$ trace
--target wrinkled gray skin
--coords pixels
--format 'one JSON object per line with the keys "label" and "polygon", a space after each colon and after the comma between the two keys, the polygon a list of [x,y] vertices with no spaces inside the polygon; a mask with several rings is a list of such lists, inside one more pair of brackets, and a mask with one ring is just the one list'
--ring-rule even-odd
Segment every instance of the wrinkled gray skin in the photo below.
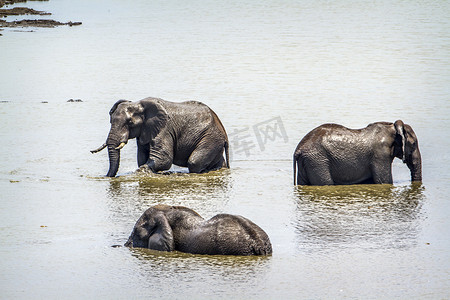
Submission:
{"label": "wrinkled gray skin", "polygon": [[[194,101],[175,103],[156,98],[146,98],[136,102],[120,100],[114,104],[110,111],[110,118],[111,128],[105,144],[90,152],[97,153],[106,147],[108,148],[110,167],[106,176],[114,177],[119,169],[120,155],[120,149],[131,139],[136,138],[137,144],[137,162],[139,167],[147,165],[152,172],[168,170],[174,164],[183,167],[188,167],[191,173],[201,173],[225,167],[229,167],[228,140],[226,132],[221,122],[215,113],[209,107],[202,103]],[[222,157],[225,148],[226,160]]]}
{"label": "wrinkled gray skin", "polygon": [[366,128],[354,130],[335,124],[324,124],[312,130],[299,143],[294,153],[294,184],[305,185],[331,185],[364,183],[393,184],[392,171],[392,162],[395,157],[402,159],[407,165],[411,173],[411,181],[422,181],[421,156],[417,138],[412,128],[408,125],[399,120],[394,123],[380,122],[369,124]]}
{"label": "wrinkled gray skin", "polygon": [[146,248],[162,251],[177,251],[195,254],[220,255],[272,255],[272,246],[266,233],[259,227],[249,220],[241,216],[225,214],[219,214],[208,220],[205,220],[193,210],[180,206],[157,205],[146,210],[136,223],[132,232],[124,246]]}

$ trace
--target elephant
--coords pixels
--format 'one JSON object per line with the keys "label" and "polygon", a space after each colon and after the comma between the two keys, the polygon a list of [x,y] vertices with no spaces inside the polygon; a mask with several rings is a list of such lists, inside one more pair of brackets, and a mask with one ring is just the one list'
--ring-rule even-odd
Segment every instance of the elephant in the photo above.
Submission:
{"label": "elephant", "polygon": [[395,157],[400,158],[409,167],[412,182],[422,182],[422,164],[417,137],[412,128],[399,119],[395,123],[385,122],[375,122],[362,129],[350,129],[338,124],[324,124],[310,131],[299,143],[293,155],[294,185],[343,185],[363,183],[368,184],[392,184],[392,162]]}
{"label": "elephant", "polygon": [[[197,101],[189,101],[177,103],[150,97],[136,102],[120,100],[115,103],[109,112],[111,127],[106,142],[99,148],[90,152],[95,153],[107,147],[109,156],[109,169],[106,176],[115,177],[119,168],[120,156],[120,151],[130,139],[136,138],[137,144],[137,159],[138,167],[148,167],[153,173],[170,169],[173,164],[183,167],[187,167],[191,173],[202,173],[225,167],[229,168],[229,144],[227,134],[224,127],[215,112],[206,105]],[[225,148],[226,159],[222,156]]]}
{"label": "elephant", "polygon": [[260,255],[272,255],[272,246],[268,236],[261,228],[249,220],[241,216],[226,214],[219,214],[206,221],[194,210],[181,206],[172,206],[160,204],[148,208],[137,221],[129,238],[123,246],[145,248],[161,251],[177,251],[194,254],[215,255],[237,255],[241,256]]}

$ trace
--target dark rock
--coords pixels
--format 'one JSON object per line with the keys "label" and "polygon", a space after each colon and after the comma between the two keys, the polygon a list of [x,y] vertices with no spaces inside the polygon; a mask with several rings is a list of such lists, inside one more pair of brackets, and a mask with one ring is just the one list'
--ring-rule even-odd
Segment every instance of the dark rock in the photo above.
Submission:
{"label": "dark rock", "polygon": [[38,11],[30,8],[24,7],[15,7],[11,9],[0,9],[0,17],[3,17],[11,15],[50,15],[52,14],[44,11]]}
{"label": "dark rock", "polygon": [[52,28],[57,26],[66,25],[73,26],[83,24],[80,22],[72,22],[64,23],[57,21],[49,19],[36,19],[34,20],[27,19],[23,20],[7,22],[0,22],[0,27],[45,27]]}

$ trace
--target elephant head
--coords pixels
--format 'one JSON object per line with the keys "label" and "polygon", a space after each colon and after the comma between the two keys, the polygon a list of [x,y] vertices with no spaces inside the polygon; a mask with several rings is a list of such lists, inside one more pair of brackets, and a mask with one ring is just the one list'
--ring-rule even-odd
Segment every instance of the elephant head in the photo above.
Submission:
{"label": "elephant head", "polygon": [[406,163],[411,173],[411,181],[422,181],[422,169],[421,156],[418,143],[418,140],[411,126],[404,124],[401,120],[397,120],[394,124],[396,131],[396,147],[394,147],[394,156],[400,158],[405,163]]}
{"label": "elephant head", "polygon": [[107,147],[109,156],[109,170],[106,176],[113,177],[116,175],[119,168],[120,158],[120,150],[125,146],[129,139],[138,138],[141,144],[148,144],[158,133],[165,125],[168,119],[167,113],[163,106],[159,103],[158,99],[148,98],[137,102],[133,102],[125,100],[119,100],[114,104],[109,113],[111,126],[109,134],[105,143],[97,149],[90,152],[94,153],[98,152]]}
{"label": "elephant head", "polygon": [[134,247],[147,248],[162,251],[173,251],[175,247],[172,229],[164,213],[153,207],[147,210],[138,220],[128,240],[124,245],[128,247]]}

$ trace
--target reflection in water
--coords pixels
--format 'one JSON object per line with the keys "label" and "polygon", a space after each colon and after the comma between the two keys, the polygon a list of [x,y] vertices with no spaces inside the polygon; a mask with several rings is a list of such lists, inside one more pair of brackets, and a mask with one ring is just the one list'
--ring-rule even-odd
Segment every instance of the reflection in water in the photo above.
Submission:
{"label": "reflection in water", "polygon": [[221,212],[227,203],[229,190],[231,185],[230,176],[230,171],[225,169],[204,174],[175,173],[168,175],[152,174],[134,174],[113,178],[101,179],[110,181],[107,190],[107,199],[110,210],[110,217],[113,222],[119,222],[124,225],[117,234],[116,243],[123,244],[128,237],[133,227],[133,225],[142,213],[151,206],[158,204],[179,205],[191,208],[206,218]]}
{"label": "reflection in water", "polygon": [[421,220],[420,210],[424,200],[424,187],[419,183],[413,183],[407,186],[379,185],[324,186],[298,186],[295,192],[297,204],[294,225],[299,236],[300,246],[314,249],[335,247],[388,248],[408,248],[414,245],[420,228]]}
{"label": "reflection in water", "polygon": [[[190,294],[198,298],[205,290],[211,290],[212,285],[216,294],[221,296],[225,292],[230,293],[229,287],[219,283],[234,282],[238,288],[239,285],[246,286],[257,284],[264,279],[270,268],[270,263],[271,257],[251,256],[194,255],[180,252],[164,252],[138,248],[129,249],[132,256],[137,258],[137,267],[144,284],[154,287],[165,294],[169,298],[175,294],[180,295],[179,289],[183,289],[184,299]],[[175,287],[174,283],[179,283]]]}
{"label": "reflection in water", "polygon": [[116,201],[121,201],[121,199],[131,200],[145,205],[153,205],[163,203],[170,204],[188,201],[193,197],[198,200],[207,200],[213,198],[221,198],[225,197],[229,186],[229,170],[224,169],[219,171],[210,172],[206,174],[199,174],[177,173],[166,175],[152,174],[154,175],[144,174],[136,174],[114,178],[110,182],[110,187],[108,191],[108,196]]}

